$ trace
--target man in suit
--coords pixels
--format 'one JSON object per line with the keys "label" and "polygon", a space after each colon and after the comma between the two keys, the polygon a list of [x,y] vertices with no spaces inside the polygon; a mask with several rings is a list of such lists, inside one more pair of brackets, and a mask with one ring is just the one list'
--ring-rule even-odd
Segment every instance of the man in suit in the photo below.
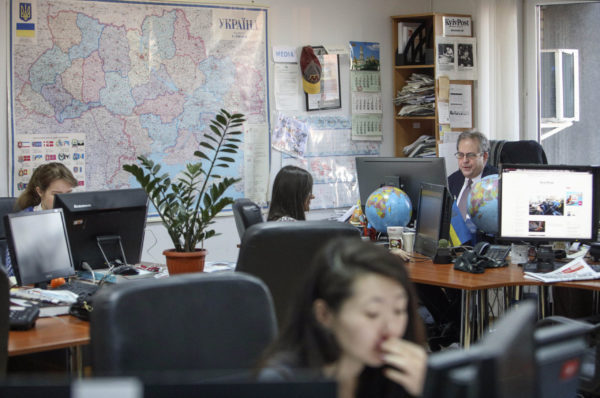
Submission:
{"label": "man in suit", "polygon": [[464,219],[467,220],[466,207],[466,200],[472,186],[486,176],[499,173],[496,168],[487,164],[490,147],[488,139],[482,133],[475,131],[465,131],[459,135],[457,143],[457,151],[455,155],[458,161],[459,169],[448,177],[449,190],[456,201]]}
{"label": "man in suit", "polygon": [[[472,186],[486,176],[492,174],[497,174],[497,169],[486,164],[489,156],[490,145],[487,139],[482,133],[474,131],[460,133],[457,143],[457,151],[455,155],[458,160],[459,170],[452,174],[448,178],[449,189],[458,206],[464,220],[468,218],[466,210],[467,198]],[[429,330],[429,343],[433,350],[437,350],[439,346],[447,345],[459,339],[461,311],[461,294],[459,289],[442,288],[429,285],[417,284],[417,290],[421,301],[429,311],[435,320],[435,330]]]}

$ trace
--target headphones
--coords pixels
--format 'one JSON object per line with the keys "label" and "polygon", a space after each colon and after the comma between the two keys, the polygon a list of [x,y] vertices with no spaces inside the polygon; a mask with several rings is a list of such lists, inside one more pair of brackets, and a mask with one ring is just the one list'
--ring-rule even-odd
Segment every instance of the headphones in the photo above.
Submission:
{"label": "headphones", "polygon": [[485,256],[485,253],[491,245],[487,242],[478,242],[472,250],[468,250],[455,260],[454,269],[466,272],[479,274],[484,272],[486,268],[499,268],[507,265],[506,261],[497,261],[489,257]]}

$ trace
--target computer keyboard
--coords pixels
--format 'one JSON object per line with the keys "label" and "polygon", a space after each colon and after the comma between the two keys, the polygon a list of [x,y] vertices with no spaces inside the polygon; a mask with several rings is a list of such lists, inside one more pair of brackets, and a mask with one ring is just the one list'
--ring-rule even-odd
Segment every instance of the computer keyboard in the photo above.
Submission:
{"label": "computer keyboard", "polygon": [[492,259],[496,261],[501,261],[499,262],[505,261],[510,252],[511,247],[507,245],[490,245],[486,252],[485,251],[485,256]]}
{"label": "computer keyboard", "polygon": [[26,330],[30,329],[34,326],[37,319],[39,315],[40,311],[39,307],[35,305],[32,305],[27,307],[11,307],[9,311],[9,326],[11,330]]}
{"label": "computer keyboard", "polygon": [[75,280],[71,280],[71,281],[57,287],[52,290],[67,290],[72,292],[76,294],[81,297],[88,297],[94,295],[100,286],[96,284],[79,281]]}

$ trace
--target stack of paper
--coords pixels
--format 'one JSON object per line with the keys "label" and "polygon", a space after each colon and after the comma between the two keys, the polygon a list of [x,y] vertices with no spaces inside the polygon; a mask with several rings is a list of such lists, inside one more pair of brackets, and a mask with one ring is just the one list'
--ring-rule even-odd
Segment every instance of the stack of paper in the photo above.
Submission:
{"label": "stack of paper", "polygon": [[397,93],[397,96],[394,100],[394,104],[398,106],[403,105],[398,114],[400,116],[433,116],[435,113],[435,80],[430,76],[424,74],[414,73],[409,78],[406,85]]}
{"label": "stack of paper", "polygon": [[436,142],[435,137],[427,135],[421,135],[417,140],[403,148],[403,153],[408,157],[436,157]]}
{"label": "stack of paper", "polygon": [[584,280],[600,279],[600,272],[595,272],[585,261],[582,257],[578,257],[561,267],[549,273],[543,273],[525,272],[525,277],[529,279],[539,280],[545,283],[562,282]]}

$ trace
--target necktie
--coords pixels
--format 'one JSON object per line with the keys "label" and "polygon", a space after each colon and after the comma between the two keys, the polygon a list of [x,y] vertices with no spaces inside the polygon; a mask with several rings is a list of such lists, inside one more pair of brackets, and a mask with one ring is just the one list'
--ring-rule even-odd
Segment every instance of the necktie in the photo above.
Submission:
{"label": "necktie", "polygon": [[467,199],[469,194],[471,190],[472,180],[468,178],[467,184],[460,199],[458,206],[461,213],[464,219],[466,220],[467,214]]}

